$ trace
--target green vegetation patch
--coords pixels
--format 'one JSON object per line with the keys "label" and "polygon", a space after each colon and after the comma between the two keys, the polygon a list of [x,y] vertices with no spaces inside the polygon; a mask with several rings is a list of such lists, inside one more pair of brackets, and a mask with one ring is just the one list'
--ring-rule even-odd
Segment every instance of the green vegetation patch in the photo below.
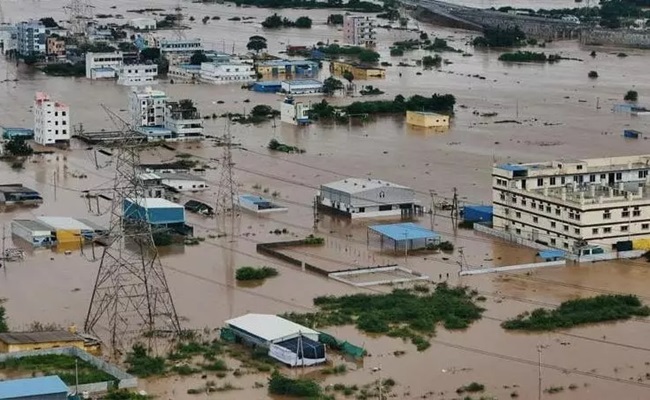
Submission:
{"label": "green vegetation patch", "polygon": [[499,56],[498,60],[506,62],[533,62],[552,63],[557,62],[563,58],[559,54],[551,54],[547,55],[542,52],[518,51],[511,53],[504,53]]}
{"label": "green vegetation patch", "polygon": [[164,374],[166,370],[165,359],[161,357],[157,357],[149,355],[145,347],[141,344],[135,344],[132,349],[132,351],[127,354],[126,363],[128,366],[127,372],[138,377],[146,377]]}
{"label": "green vegetation patch", "polygon": [[289,378],[281,374],[277,371],[274,371],[269,379],[268,388],[269,393],[273,395],[281,395],[289,397],[304,398],[318,400],[324,400],[330,397],[323,395],[323,391],[319,384],[313,380],[304,378],[298,379]]}
{"label": "green vegetation patch", "polygon": [[448,330],[465,329],[473,322],[481,318],[483,309],[474,303],[473,298],[477,293],[465,287],[451,287],[442,283],[437,285],[433,292],[424,292],[413,290],[397,289],[387,294],[357,294],[338,297],[334,296],[325,296],[314,298],[314,304],[319,308],[318,312],[301,314],[295,313],[287,313],[282,316],[302,325],[317,328],[354,324],[359,330],[369,333],[386,335],[410,340],[421,352],[430,346],[426,338],[435,334],[436,326],[441,323]]}
{"label": "green vegetation patch", "polygon": [[542,331],[548,331],[560,328],[569,328],[587,324],[610,321],[625,320],[635,316],[650,316],[650,308],[643,305],[636,295],[601,295],[596,297],[566,301],[561,303],[559,307],[553,310],[540,308],[520,315],[501,324],[504,329],[511,330]]}
{"label": "green vegetation patch", "polygon": [[306,151],[295,146],[293,146],[282,143],[275,139],[271,139],[267,147],[268,147],[269,150],[282,152],[287,153],[303,153]]}
{"label": "green vegetation patch", "polygon": [[77,361],[79,384],[84,384],[117,380],[113,376],[93,366],[87,362],[68,355],[59,355],[51,354],[9,359],[0,363],[0,371],[23,372],[32,374],[57,375],[68,385],[75,385],[75,361]]}
{"label": "green vegetation patch", "polygon": [[268,278],[273,277],[278,275],[278,271],[274,268],[265,266],[259,267],[244,266],[237,269],[236,274],[236,280],[241,281],[262,280]]}

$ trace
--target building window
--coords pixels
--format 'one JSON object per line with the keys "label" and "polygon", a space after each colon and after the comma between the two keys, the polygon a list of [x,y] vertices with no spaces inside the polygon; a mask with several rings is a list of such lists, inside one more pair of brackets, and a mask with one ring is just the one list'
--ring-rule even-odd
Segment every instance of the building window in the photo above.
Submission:
{"label": "building window", "polygon": [[546,206],[546,211],[547,213],[551,213],[551,208],[550,206]]}
{"label": "building window", "polygon": [[521,234],[521,229],[518,228],[514,231],[516,231],[516,234]]}
{"label": "building window", "polygon": [[622,211],[621,216],[624,217],[628,217],[630,216],[630,212],[628,211]]}
{"label": "building window", "polygon": [[518,218],[521,218],[521,212],[516,212],[515,216]]}
{"label": "building window", "polygon": [[574,215],[575,219],[579,221],[580,219],[580,214],[577,213]]}
{"label": "building window", "polygon": [[557,215],[561,215],[561,210],[558,208],[555,209],[555,214]]}
{"label": "building window", "polygon": [[66,111],[62,111],[61,114],[62,116],[66,116]]}
{"label": "building window", "polygon": [[650,224],[646,223],[643,223],[641,227],[643,229],[641,230],[646,230],[650,229]]}
{"label": "building window", "polygon": [[505,200],[505,196],[502,192],[500,195],[500,199],[503,200]]}
{"label": "building window", "polygon": [[592,228],[592,234],[597,234],[599,233],[599,229],[597,228]]}
{"label": "building window", "polygon": [[580,229],[578,228],[574,228],[574,233],[576,234],[580,234]]}
{"label": "building window", "polygon": [[521,203],[522,206],[526,206],[527,204],[526,200],[524,198],[523,200],[522,198]]}
{"label": "building window", "polygon": [[615,177],[616,178],[614,179],[618,181],[622,179],[622,173],[616,173]]}
{"label": "building window", "polygon": [[532,202],[531,204],[531,208],[534,209],[536,209],[537,205],[536,207],[536,203]]}
{"label": "building window", "polygon": [[513,204],[516,204],[517,203],[517,199],[516,196],[512,196],[511,200]]}
{"label": "building window", "polygon": [[538,217],[533,217],[533,222],[536,223],[538,222]]}
{"label": "building window", "polygon": [[641,215],[641,211],[639,210],[634,210],[632,214],[635,217],[637,217]]}
{"label": "building window", "polygon": [[577,170],[582,170],[583,168],[583,166],[581,165],[577,165]]}
{"label": "building window", "polygon": [[551,177],[550,180],[550,185],[555,185],[556,183],[556,179],[555,177]]}
{"label": "building window", "polygon": [[605,174],[601,174],[600,177],[601,180],[605,180],[606,179],[606,175]]}
{"label": "building window", "polygon": [[611,233],[611,227],[605,227],[604,229],[603,227],[603,232],[606,233]]}
{"label": "building window", "polygon": [[591,182],[595,182],[596,178],[596,176],[592,174],[592,175],[589,176],[589,181]]}
{"label": "building window", "polygon": [[567,249],[569,248],[569,246],[568,242],[564,242],[563,245],[564,248]]}
{"label": "building window", "polygon": [[555,238],[551,238],[550,241],[551,244],[554,245],[556,244],[556,240]]}
{"label": "building window", "polygon": [[611,215],[610,211],[607,211],[603,213],[603,219],[611,219]]}
{"label": "building window", "polygon": [[539,187],[543,186],[543,178],[538,178],[537,181],[537,186]]}
{"label": "building window", "polygon": [[556,227],[556,222],[552,221],[551,220],[550,225],[553,229],[554,228]]}
{"label": "building window", "polygon": [[563,230],[566,232],[570,231],[569,230],[569,226],[567,225],[563,225]]}
{"label": "building window", "polygon": [[627,232],[628,230],[628,226],[626,225],[622,225],[620,228],[621,232]]}

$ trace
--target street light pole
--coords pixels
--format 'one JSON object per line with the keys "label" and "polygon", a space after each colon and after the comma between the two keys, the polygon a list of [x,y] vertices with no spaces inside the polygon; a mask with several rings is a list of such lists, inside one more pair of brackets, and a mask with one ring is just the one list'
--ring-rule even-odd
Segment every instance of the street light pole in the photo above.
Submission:
{"label": "street light pole", "polygon": [[542,396],[542,346],[538,344],[537,348],[538,356],[538,400],[541,400]]}

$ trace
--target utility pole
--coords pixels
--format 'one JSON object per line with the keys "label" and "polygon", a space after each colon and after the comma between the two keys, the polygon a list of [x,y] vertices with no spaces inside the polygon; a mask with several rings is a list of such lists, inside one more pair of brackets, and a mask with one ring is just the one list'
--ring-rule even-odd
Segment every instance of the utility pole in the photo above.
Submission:
{"label": "utility pole", "polygon": [[454,226],[454,232],[456,233],[457,226],[459,215],[459,211],[458,196],[457,189],[455,186],[453,189],[453,196],[452,203],[451,216],[452,222]]}
{"label": "utility pole", "polygon": [[430,228],[433,232],[434,230],[435,223],[436,209],[435,198],[435,194],[434,190],[430,190],[430,200],[431,198],[430,205],[430,209],[431,207],[430,214]]}
{"label": "utility pole", "polygon": [[538,400],[541,400],[542,396],[542,349],[541,345],[537,345],[538,359]]}
{"label": "utility pole", "polygon": [[460,268],[459,272],[459,276],[466,268],[466,261],[464,253],[464,246],[463,248],[462,246],[458,248],[459,257],[460,259],[458,263]]}
{"label": "utility pole", "polygon": [[57,181],[58,183],[57,170],[53,171],[53,179],[54,195],[54,199],[56,202],[57,198]]}
{"label": "utility pole", "polygon": [[406,230],[404,233],[405,239],[404,243],[405,259],[405,267],[408,267],[408,233]]}
{"label": "utility pole", "polygon": [[95,329],[99,326],[108,330],[113,358],[118,359],[131,344],[143,338],[148,339],[150,349],[154,340],[164,334],[173,339],[181,333],[180,323],[152,235],[151,225],[148,220],[148,213],[144,213],[144,219],[126,219],[125,216],[131,214],[131,209],[145,205],[144,187],[136,169],[140,162],[141,142],[132,127],[117,115],[104,107],[109,116],[117,126],[120,126],[125,140],[121,146],[117,148],[115,163],[115,177],[113,189],[109,232],[106,237],[107,244],[103,251],[84,325],[84,331],[97,334]]}
{"label": "utility pole", "polygon": [[318,203],[319,197],[318,195],[314,197],[313,204],[313,230],[316,232],[318,229],[319,216],[318,209]]}

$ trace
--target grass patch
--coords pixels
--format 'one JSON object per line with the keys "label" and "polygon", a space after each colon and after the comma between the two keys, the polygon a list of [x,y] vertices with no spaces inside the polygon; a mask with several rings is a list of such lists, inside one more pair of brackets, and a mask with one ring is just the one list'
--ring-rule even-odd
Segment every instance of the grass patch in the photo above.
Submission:
{"label": "grass patch", "polygon": [[138,377],[146,377],[164,374],[166,370],[165,359],[161,357],[150,356],[145,347],[141,344],[135,344],[132,349],[132,351],[127,354],[126,363],[128,365],[127,372]]}
{"label": "grass patch", "polygon": [[650,308],[643,305],[636,295],[600,295],[595,297],[562,302],[556,309],[551,310],[540,308],[529,313],[525,313],[502,323],[503,328],[509,330],[546,331],[562,328],[570,328],[576,326],[594,323],[629,319],[633,316],[650,316]]}
{"label": "grass patch", "polygon": [[308,379],[293,379],[285,376],[276,371],[275,370],[269,379],[268,388],[269,393],[273,395],[280,395],[294,397],[314,399],[318,399],[322,397],[322,388],[314,380]]}
{"label": "grass patch", "polygon": [[68,355],[39,355],[13,359],[9,359],[0,363],[0,371],[23,372],[31,374],[58,375],[68,385],[73,385],[75,382],[75,359],[78,365],[79,384],[83,384],[110,381],[115,381],[116,378],[84,361]]}
{"label": "grass patch", "polygon": [[257,268],[249,266],[245,266],[237,269],[236,274],[236,280],[241,281],[262,280],[268,278],[273,277],[278,275],[278,271],[274,268],[265,266]]}
{"label": "grass patch", "polygon": [[434,335],[437,324],[442,324],[447,329],[465,329],[473,322],[481,318],[483,310],[473,302],[474,292],[470,292],[466,287],[450,287],[444,283],[437,285],[433,292],[425,293],[400,288],[388,294],[357,294],[338,297],[334,296],[326,296],[314,298],[314,304],[320,309],[316,312],[303,314],[293,313],[284,314],[283,317],[303,325],[315,328],[353,324],[360,330],[369,333],[386,335],[410,340],[421,351],[429,347],[426,337]]}
{"label": "grass patch", "polygon": [[339,375],[347,373],[347,366],[344,364],[340,364],[329,368],[322,369],[322,373],[326,375]]}
{"label": "grass patch", "polygon": [[320,245],[324,244],[325,240],[321,237],[317,237],[312,234],[309,234],[304,240],[304,244],[307,245]]}
{"label": "grass patch", "polygon": [[472,393],[483,392],[485,389],[484,385],[476,382],[473,382],[469,384],[464,386],[459,387],[456,391],[456,393],[460,394],[465,393]]}

